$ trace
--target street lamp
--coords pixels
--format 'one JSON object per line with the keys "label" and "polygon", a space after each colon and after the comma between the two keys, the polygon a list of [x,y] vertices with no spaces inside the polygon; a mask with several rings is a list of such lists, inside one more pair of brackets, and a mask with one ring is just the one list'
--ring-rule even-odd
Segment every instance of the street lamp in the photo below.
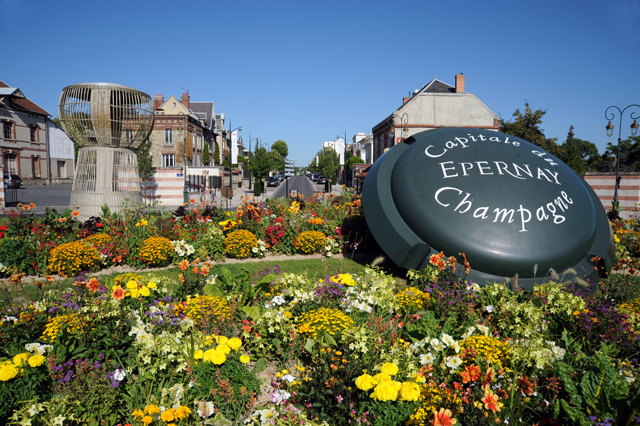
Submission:
{"label": "street lamp", "polygon": [[229,163],[229,171],[230,173],[229,186],[232,190],[233,185],[232,180],[232,134],[233,132],[242,128],[242,126],[236,128],[232,130],[231,129],[231,122],[229,119],[229,155],[228,159]]}
{"label": "street lamp", "polygon": [[[615,184],[613,206],[615,210],[618,210],[618,190],[620,179],[619,173],[620,155],[621,134],[622,118],[624,113],[628,108],[633,107],[640,109],[640,105],[632,104],[621,110],[616,106],[610,106],[605,111],[605,118],[610,121],[606,127],[608,137],[612,137],[614,126],[611,122],[615,117],[615,111],[608,112],[613,108],[618,111],[620,118],[620,124],[617,148],[616,167],[616,180]],[[637,122],[637,120],[640,116],[634,116],[634,112],[630,112],[630,118],[634,120],[630,127],[632,136],[636,136],[638,129],[640,126]]]}
{"label": "street lamp", "polygon": [[189,203],[189,192],[187,184],[187,158],[186,154],[187,134],[188,129],[187,116],[183,111],[179,111],[178,115],[183,117],[185,123],[183,131],[184,136],[183,153],[183,168],[184,184],[183,197],[183,201],[185,205]]}
{"label": "street lamp", "polygon": [[[251,142],[254,140],[258,140],[259,142],[259,138],[258,137],[251,139],[251,135],[250,134],[249,147],[249,160],[251,157]],[[249,171],[250,176],[249,179],[249,190],[253,189],[252,188],[252,179],[250,169]]]}
{"label": "street lamp", "polygon": [[403,139],[404,141],[406,132],[408,132],[408,115],[407,113],[403,113],[402,115],[397,114],[393,114],[392,117],[392,126],[389,133],[391,137],[393,137],[395,132],[395,126],[396,128],[395,119],[398,117],[400,117],[401,132],[400,136],[402,141]]}

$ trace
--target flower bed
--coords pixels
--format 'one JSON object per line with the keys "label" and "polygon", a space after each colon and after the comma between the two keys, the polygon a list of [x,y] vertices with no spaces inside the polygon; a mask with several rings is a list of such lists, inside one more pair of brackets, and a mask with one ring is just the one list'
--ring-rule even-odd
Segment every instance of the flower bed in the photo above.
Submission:
{"label": "flower bed", "polygon": [[633,422],[640,392],[638,300],[631,296],[637,286],[601,286],[598,292],[551,282],[536,286],[532,292],[521,292],[498,284],[482,287],[464,280],[464,267],[451,272],[452,260],[433,255],[430,269],[409,273],[405,282],[372,267],[361,275],[342,273],[321,277],[290,274],[278,268],[254,275],[230,273],[224,266],[182,261],[179,281],[153,275],[128,273],[103,282],[82,276],[69,288],[47,291],[43,288],[37,300],[2,305],[0,330],[0,400],[5,401],[0,420],[15,424],[196,425],[208,424],[307,425],[599,424]]}

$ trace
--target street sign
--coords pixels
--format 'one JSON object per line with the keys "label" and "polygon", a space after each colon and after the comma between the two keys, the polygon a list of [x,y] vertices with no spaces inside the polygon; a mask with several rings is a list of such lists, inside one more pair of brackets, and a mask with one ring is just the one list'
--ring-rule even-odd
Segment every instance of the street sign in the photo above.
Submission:
{"label": "street sign", "polygon": [[177,177],[183,177],[183,174],[181,173],[177,173]]}
{"label": "street sign", "polygon": [[222,188],[222,193],[223,197],[227,198],[231,198],[233,195],[233,190],[232,188],[227,186]]}
{"label": "street sign", "polygon": [[285,171],[284,176],[286,177],[290,177],[294,176],[294,173]]}
{"label": "street sign", "polygon": [[286,159],[284,160],[285,164],[287,164],[294,165],[295,163],[295,161],[294,160],[290,160]]}

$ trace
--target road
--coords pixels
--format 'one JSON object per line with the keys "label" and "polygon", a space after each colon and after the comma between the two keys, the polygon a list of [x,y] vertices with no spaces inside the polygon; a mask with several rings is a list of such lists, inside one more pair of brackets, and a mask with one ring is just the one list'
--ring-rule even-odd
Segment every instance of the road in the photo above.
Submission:
{"label": "road", "polygon": [[[16,190],[17,196],[17,200],[15,203],[7,204],[7,207],[15,206],[15,204],[20,203],[27,204],[34,203],[39,207],[52,207],[57,208],[59,213],[69,206],[71,195],[72,184],[61,184],[59,185],[44,185],[22,186]],[[7,200],[10,198],[5,194]]]}
{"label": "road", "polygon": [[[293,190],[297,190],[298,194],[302,194],[306,197],[312,197],[316,192],[320,192],[324,187],[324,185],[318,185],[313,182],[307,177],[298,175],[298,176],[289,177],[288,187],[289,193]],[[280,184],[271,195],[271,198],[283,198],[287,196],[286,189],[288,184],[284,181],[280,183]]]}

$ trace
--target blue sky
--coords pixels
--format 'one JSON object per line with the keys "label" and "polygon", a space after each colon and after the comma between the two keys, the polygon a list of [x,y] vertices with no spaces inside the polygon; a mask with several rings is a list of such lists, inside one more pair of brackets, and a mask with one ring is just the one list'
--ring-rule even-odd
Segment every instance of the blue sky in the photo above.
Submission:
{"label": "blue sky", "polygon": [[[284,139],[297,166],[309,163],[324,141],[346,133],[349,140],[356,132],[368,132],[402,103],[402,98],[435,78],[454,86],[454,74],[465,73],[465,91],[473,93],[498,115],[507,119],[528,100],[533,109],[547,109],[542,126],[546,135],[564,141],[570,126],[574,124],[576,137],[594,142],[603,153],[607,142],[616,140],[619,120],[615,118],[615,137],[606,137],[604,110],[611,105],[640,104],[640,0],[436,1],[306,1],[232,1],[92,1],[0,0],[0,32],[4,44],[0,80],[16,88],[55,117],[61,90],[67,85],[88,82],[108,82],[126,85],[150,94],[179,95],[188,88],[192,101],[215,101],[216,112],[224,111],[233,128],[242,126],[245,143],[250,134],[266,143]],[[629,109],[623,119],[622,138],[629,137]]]}

